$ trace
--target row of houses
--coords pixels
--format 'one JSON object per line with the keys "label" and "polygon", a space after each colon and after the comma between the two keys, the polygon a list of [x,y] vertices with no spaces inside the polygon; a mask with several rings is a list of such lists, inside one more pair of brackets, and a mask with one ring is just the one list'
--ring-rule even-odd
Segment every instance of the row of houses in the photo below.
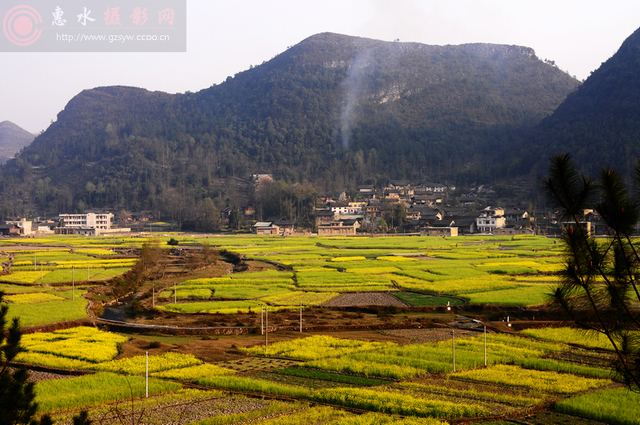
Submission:
{"label": "row of houses", "polygon": [[0,226],[0,235],[9,236],[28,236],[54,234],[73,235],[96,236],[107,234],[124,233],[130,232],[130,228],[121,228],[113,227],[113,221],[114,215],[109,212],[88,212],[79,214],[60,214],[57,221],[50,220],[39,222],[35,222],[24,219],[13,221],[7,221]]}
{"label": "row of houses", "polygon": [[[489,208],[479,211],[468,211],[464,209],[446,207],[442,208],[417,204],[395,203],[405,207],[406,219],[398,228],[402,232],[444,236],[454,236],[462,234],[523,234],[532,233],[531,226],[532,219],[527,211],[516,207],[508,209],[500,208]],[[393,204],[387,205],[370,202],[368,205],[346,210],[339,205],[329,205],[316,209],[316,227],[319,234],[354,234],[360,229],[367,231],[373,231],[377,226],[379,219]]]}

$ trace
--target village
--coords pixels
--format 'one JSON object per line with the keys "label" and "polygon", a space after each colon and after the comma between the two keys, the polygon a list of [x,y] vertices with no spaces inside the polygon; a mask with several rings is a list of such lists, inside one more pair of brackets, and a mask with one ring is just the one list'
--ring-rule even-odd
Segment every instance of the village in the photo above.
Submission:
{"label": "village", "polygon": [[[379,189],[373,185],[363,185],[354,190],[337,194],[318,196],[314,213],[314,228],[302,225],[295,218],[284,215],[261,217],[252,202],[238,208],[226,207],[221,210],[218,225],[219,233],[231,232],[231,218],[235,213],[241,224],[232,233],[287,236],[316,234],[320,236],[334,236],[394,234],[450,237],[470,235],[544,235],[557,236],[562,233],[562,223],[558,222],[555,211],[548,208],[536,207],[524,202],[493,206],[493,202],[502,202],[491,186],[480,186],[463,193],[454,186],[437,183],[415,183],[399,180],[392,180]],[[150,211],[133,212],[122,211],[115,215],[112,211],[88,210],[81,213],[64,213],[52,218],[31,220],[23,217],[17,217],[0,224],[0,235],[12,237],[18,236],[31,237],[50,235],[114,236],[131,233],[153,233],[179,230],[179,224],[162,222],[159,216]],[[587,211],[585,216],[589,232],[594,235],[608,235],[608,228],[595,212]]]}

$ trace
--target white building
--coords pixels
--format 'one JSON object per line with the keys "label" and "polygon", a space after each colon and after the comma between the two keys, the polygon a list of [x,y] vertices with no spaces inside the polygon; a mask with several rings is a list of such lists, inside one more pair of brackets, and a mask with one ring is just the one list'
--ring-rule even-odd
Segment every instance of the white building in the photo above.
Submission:
{"label": "white building", "polygon": [[23,236],[27,236],[32,234],[32,222],[27,220],[23,218],[23,219],[16,221],[6,221],[6,224],[11,225],[15,225],[21,229],[21,233]]}
{"label": "white building", "polygon": [[483,214],[476,218],[476,228],[478,232],[483,233],[492,233],[493,235],[495,229],[500,228],[504,228],[506,224],[506,218],[503,216],[498,216],[487,213],[483,213]]}
{"label": "white building", "polygon": [[360,203],[353,202],[355,203],[343,204],[339,204],[331,206],[331,211],[336,215],[358,214],[362,214],[364,205],[366,205],[364,202]]}
{"label": "white building", "polygon": [[75,228],[104,229],[102,230],[111,229],[112,220],[114,216],[113,213],[106,213],[95,213],[73,214],[59,214],[60,220],[64,220],[64,227]]}

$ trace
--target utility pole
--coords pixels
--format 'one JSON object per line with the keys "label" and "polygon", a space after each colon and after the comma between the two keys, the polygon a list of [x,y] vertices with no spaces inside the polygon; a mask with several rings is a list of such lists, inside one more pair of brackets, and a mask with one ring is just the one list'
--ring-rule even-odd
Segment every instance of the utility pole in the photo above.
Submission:
{"label": "utility pole", "polygon": [[484,327],[484,366],[487,366],[487,339],[486,328],[486,324]]}
{"label": "utility pole", "polygon": [[267,354],[268,350],[268,306],[265,306],[265,354]]}
{"label": "utility pole", "polygon": [[456,368],[455,351],[455,337],[454,330],[452,330],[452,354],[453,368],[453,372],[456,372]]}
{"label": "utility pole", "polygon": [[149,363],[148,356],[148,351],[146,351],[145,360],[145,397],[148,398],[149,379],[148,366],[148,361]]}

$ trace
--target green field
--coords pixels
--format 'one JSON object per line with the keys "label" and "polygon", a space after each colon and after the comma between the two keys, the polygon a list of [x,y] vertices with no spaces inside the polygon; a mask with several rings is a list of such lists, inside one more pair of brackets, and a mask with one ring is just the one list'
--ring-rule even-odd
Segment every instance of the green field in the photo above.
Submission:
{"label": "green field", "polygon": [[[455,337],[455,373],[451,341],[403,344],[316,335],[287,336],[286,341],[270,342],[267,350],[252,334],[256,345],[245,347],[229,340],[217,358],[230,357],[226,362],[209,360],[208,337],[142,335],[138,338],[163,343],[150,346],[149,369],[152,375],[149,400],[144,398],[145,342],[92,328],[74,328],[70,330],[25,335],[20,361],[42,366],[99,372],[95,375],[37,383],[40,412],[52,412],[68,418],[79,409],[87,407],[97,424],[102,414],[123,401],[158,411],[200,403],[216,415],[199,423],[216,424],[250,421],[267,425],[292,423],[439,424],[450,419],[511,415],[556,402],[557,410],[611,423],[638,424],[638,398],[607,388],[617,385],[605,365],[609,355],[601,353],[578,354],[569,343],[607,349],[606,343],[569,328],[530,330],[520,335],[488,334],[485,366],[483,335]],[[562,250],[555,240],[542,237],[469,237],[447,238],[413,237],[320,237],[218,236],[198,238],[175,234],[159,238],[161,245],[172,236],[182,245],[208,244],[245,255],[248,260],[269,260],[270,270],[235,273],[218,278],[197,278],[161,288],[157,309],[181,314],[257,312],[267,303],[270,311],[318,305],[344,292],[391,292],[416,309],[402,311],[396,316],[426,315],[447,305],[535,306],[546,302],[548,293],[557,282]],[[0,241],[4,251],[15,255],[13,273],[2,277],[0,289],[6,291],[10,316],[20,316],[23,325],[42,324],[87,317],[86,287],[75,289],[75,300],[71,300],[71,280],[102,279],[128,270],[121,260],[109,260],[112,247],[141,246],[143,238],[53,238],[4,240]],[[30,244],[29,252],[10,252],[13,243]],[[182,383],[209,387],[209,391],[181,389]],[[259,397],[250,399],[226,391],[247,391]],[[369,413],[357,416],[340,408],[360,409]],[[288,397],[292,401],[273,401],[268,397]],[[39,249],[39,243],[57,247],[52,250]],[[149,424],[172,420],[159,417]],[[122,351],[124,344],[139,351]],[[64,287],[45,286],[63,281]],[[310,407],[315,402],[332,407]],[[583,365],[583,359],[599,360]]]}
{"label": "green field", "polygon": [[[166,289],[158,294],[161,299],[158,308],[179,313],[230,313],[254,311],[263,303],[270,304],[274,309],[307,305],[320,305],[343,292],[394,292],[409,305],[420,307],[458,305],[463,302],[482,305],[527,306],[543,304],[555,284],[561,249],[554,239],[542,237],[469,237],[447,238],[415,237],[352,237],[326,238],[313,236],[280,238],[250,235],[238,236],[216,236],[203,239],[173,235],[183,245],[194,245],[204,242],[245,255],[247,259],[266,260],[291,266],[291,270],[268,270],[251,273],[236,273],[220,278],[191,280]],[[30,287],[7,284],[0,284],[8,294],[31,293],[51,293],[51,287],[38,285],[105,280],[123,274],[132,266],[135,259],[110,259],[114,247],[139,246],[146,241],[140,238],[81,238],[61,236],[42,239],[9,239],[0,241],[7,253],[14,255],[12,273],[1,277],[2,281],[35,285]],[[86,303],[79,298],[75,302],[43,298],[37,310],[21,307],[18,302],[11,304],[11,314],[22,317],[23,325],[41,324],[86,317]],[[29,243],[33,247],[26,251],[12,251],[10,244],[14,243]],[[178,300],[216,300],[202,303],[172,304],[174,298]],[[52,249],[39,249],[38,244],[61,247]],[[161,246],[168,238],[157,238]]]}

